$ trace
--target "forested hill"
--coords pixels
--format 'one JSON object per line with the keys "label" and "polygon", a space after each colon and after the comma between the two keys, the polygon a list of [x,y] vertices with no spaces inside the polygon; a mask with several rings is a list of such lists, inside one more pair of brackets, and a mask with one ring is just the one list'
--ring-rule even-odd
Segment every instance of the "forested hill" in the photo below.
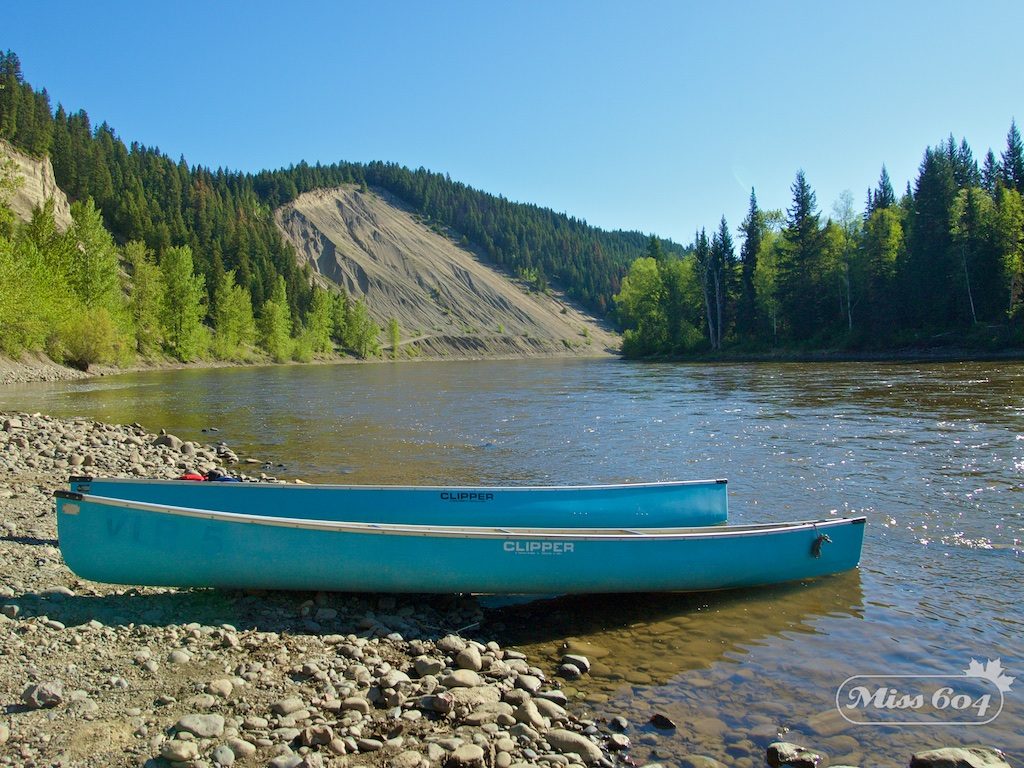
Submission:
{"label": "forested hill", "polygon": [[623,353],[636,357],[661,357],[711,353],[828,350],[847,351],[940,348],[983,350],[1019,348],[1024,344],[1024,140],[1012,119],[1002,152],[987,151],[980,165],[966,141],[951,137],[924,151],[916,179],[898,196],[883,164],[877,186],[868,190],[864,207],[858,210],[849,191],[840,197],[826,217],[819,208],[810,180],[799,170],[791,188],[792,204],[784,211],[762,210],[752,189],[747,216],[739,228],[739,254],[725,217],[710,232],[699,231],[690,256],[679,259],[654,249],[633,264],[616,302],[625,331]]}
{"label": "forested hill", "polygon": [[[0,53],[0,136],[31,155],[51,157],[57,182],[73,201],[92,198],[116,242],[141,241],[159,257],[172,246],[190,246],[196,270],[208,288],[218,285],[230,269],[257,309],[272,295],[278,276],[283,276],[294,320],[308,309],[312,296],[309,279],[274,225],[272,211],[306,191],[350,182],[379,187],[400,198],[432,224],[481,249],[497,265],[543,289],[550,282],[599,315],[607,314],[629,263],[642,253],[648,237],[636,232],[606,232],[577,219],[533,205],[516,203],[474,189],[440,174],[386,163],[311,165],[304,162],[287,169],[251,174],[189,166],[183,157],[176,161],[155,147],[123,142],[105,122],[95,127],[85,111],[68,112],[60,104],[53,112],[46,89],[37,91],[24,79],[17,55]],[[209,312],[216,310],[216,297],[209,295]]]}

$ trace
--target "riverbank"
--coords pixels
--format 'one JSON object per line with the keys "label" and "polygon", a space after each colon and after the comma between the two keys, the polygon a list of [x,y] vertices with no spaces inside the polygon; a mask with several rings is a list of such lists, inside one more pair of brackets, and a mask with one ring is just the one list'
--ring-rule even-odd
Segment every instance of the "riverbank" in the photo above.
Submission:
{"label": "riverbank", "polygon": [[490,641],[477,641],[486,615],[474,598],[240,592],[113,587],[81,581],[61,562],[50,495],[71,472],[121,476],[175,477],[184,472],[244,467],[227,447],[160,440],[140,428],[8,413],[0,418],[0,656],[19,662],[0,666],[0,699],[7,707],[0,721],[0,765],[136,766],[155,758],[193,766],[439,765],[608,764],[610,732],[567,711],[559,686],[520,654]]}
{"label": "riverbank", "polygon": [[[167,358],[140,361],[124,366],[102,365],[91,366],[87,372],[58,364],[42,353],[26,353],[16,360],[0,354],[0,385],[79,380],[96,377],[148,371],[251,367],[282,365],[317,365],[441,361],[465,361],[564,358],[608,358],[617,356],[617,351],[610,348],[601,349],[580,345],[556,353],[538,348],[527,354],[511,345],[505,354],[487,351],[483,348],[475,350],[471,344],[463,343],[459,352],[454,352],[454,346],[439,348],[436,354],[426,355],[403,354],[393,360],[386,349],[382,357],[365,360],[342,354],[323,355],[306,362],[292,361],[275,364],[269,357],[243,361],[200,360],[186,363]],[[416,341],[426,344],[430,340],[425,337]]]}
{"label": "riverbank", "polygon": [[[263,766],[451,766],[458,768],[594,765],[658,765],[661,759],[652,726],[671,740],[675,725],[590,720],[576,697],[567,697],[555,670],[563,659],[532,659],[500,642],[502,614],[467,596],[364,595],[113,587],[80,580],[64,566],[57,541],[51,496],[69,474],[164,477],[213,468],[273,481],[225,445],[195,444],[149,433],[139,427],[16,413],[0,413],[0,658],[17,661],[0,666],[0,764],[4,766]],[[573,658],[568,680],[577,676],[568,692],[586,690],[590,660]],[[790,754],[793,766],[810,757],[798,747],[769,746],[769,761]],[[695,753],[669,765],[725,768],[717,759]],[[943,764],[938,758],[913,763],[924,767]]]}
{"label": "riverbank", "polygon": [[750,352],[731,351],[667,357],[652,357],[635,360],[638,362],[681,363],[848,363],[861,362],[894,363],[990,362],[1024,360],[1024,349],[984,350],[966,348],[940,349],[905,349],[882,351],[842,351],[838,350]]}

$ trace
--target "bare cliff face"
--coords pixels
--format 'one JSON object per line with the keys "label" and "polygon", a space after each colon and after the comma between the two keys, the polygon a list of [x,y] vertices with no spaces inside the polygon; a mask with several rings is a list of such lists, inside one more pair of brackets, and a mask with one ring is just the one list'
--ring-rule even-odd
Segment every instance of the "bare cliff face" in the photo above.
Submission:
{"label": "bare cliff face", "polygon": [[293,244],[301,261],[310,265],[322,285],[338,284],[354,299],[363,298],[377,323],[383,327],[392,316],[399,321],[403,345],[428,357],[485,357],[539,355],[604,355],[618,347],[618,337],[558,296],[533,293],[505,273],[482,262],[480,256],[427,227],[397,201],[375,191],[360,192],[354,185],[306,193],[274,213],[277,223],[287,240]]}
{"label": "bare cliff face", "polygon": [[0,163],[9,158],[14,164],[14,172],[22,181],[8,204],[17,218],[24,221],[30,220],[34,210],[44,204],[47,199],[53,198],[55,223],[60,231],[66,231],[71,225],[70,205],[65,194],[56,184],[51,163],[49,158],[37,159],[20,152],[5,141],[0,140]]}

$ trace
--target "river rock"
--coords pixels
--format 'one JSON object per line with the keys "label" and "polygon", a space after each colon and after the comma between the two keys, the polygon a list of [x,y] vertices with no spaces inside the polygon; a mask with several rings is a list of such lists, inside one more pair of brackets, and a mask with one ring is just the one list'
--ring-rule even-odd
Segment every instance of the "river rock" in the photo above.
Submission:
{"label": "river rock", "polygon": [[156,437],[153,442],[153,445],[157,447],[165,446],[179,452],[183,444],[182,440],[171,434],[163,433]]}
{"label": "river rock", "polygon": [[230,768],[235,762],[236,756],[232,749],[226,745],[220,745],[211,753],[211,758],[215,764],[224,768]]}
{"label": "river rock", "polygon": [[581,670],[573,664],[563,663],[557,668],[556,672],[559,676],[571,681],[579,679],[582,675]]}
{"label": "river rock", "polygon": [[619,733],[614,733],[608,739],[608,748],[612,751],[619,751],[629,749],[631,745],[629,738],[623,734]]}
{"label": "river rock", "polygon": [[166,741],[161,745],[160,752],[161,757],[171,762],[185,762],[197,759],[199,755],[199,751],[197,743],[193,741],[185,741],[175,739]]}
{"label": "river rock", "polygon": [[30,685],[22,692],[22,700],[29,708],[36,709],[54,707],[63,702],[63,683],[59,681],[52,681],[43,683]]}
{"label": "river rock", "polygon": [[438,649],[446,653],[457,653],[463,650],[467,647],[467,642],[462,638],[456,635],[448,635],[437,641],[436,646]]}
{"label": "river rock", "polygon": [[0,745],[4,744],[9,740],[10,736],[10,729],[6,724],[0,723]]}
{"label": "river rock", "polygon": [[218,714],[189,714],[180,718],[175,725],[176,730],[188,732],[202,738],[211,738],[223,735],[225,724],[224,717]]}
{"label": "river rock", "polygon": [[561,720],[565,720],[567,716],[566,710],[561,706],[550,700],[538,697],[531,700],[541,715],[554,721]]}
{"label": "river rock", "polygon": [[290,715],[306,707],[302,700],[296,697],[292,697],[272,703],[270,708],[272,712],[278,715],[285,716]]}
{"label": "river rock", "polygon": [[356,711],[365,714],[369,713],[371,710],[370,702],[364,698],[356,696],[345,698],[341,703],[341,709],[347,711]]}
{"label": "river rock", "polygon": [[943,748],[914,753],[910,762],[910,768],[1010,768],[1001,750],[984,747],[953,747]]}
{"label": "river rock", "polygon": [[483,683],[480,677],[475,671],[468,669],[457,669],[440,679],[441,684],[447,688],[470,688],[479,686]]}
{"label": "river rock", "polygon": [[381,750],[384,746],[383,742],[377,739],[363,737],[356,740],[357,746],[360,753],[373,752]]}
{"label": "river rock", "polygon": [[457,668],[471,670],[478,673],[482,668],[482,659],[479,651],[474,645],[469,645],[456,655],[455,663]]}
{"label": "river rock", "polygon": [[767,762],[773,768],[780,768],[780,766],[788,766],[792,768],[815,768],[827,759],[824,755],[799,745],[787,742],[772,742],[767,749]]}
{"label": "river rock", "polygon": [[449,768],[484,768],[484,752],[483,748],[475,744],[463,744],[454,749],[445,765]]}
{"label": "river rock", "polygon": [[234,687],[232,681],[228,679],[219,679],[210,682],[206,688],[207,693],[224,698],[229,697]]}
{"label": "river rock", "polygon": [[666,716],[659,713],[656,713],[651,716],[649,722],[656,728],[663,730],[672,730],[676,728],[676,723]]}
{"label": "river rock", "polygon": [[227,740],[227,745],[232,751],[236,757],[244,759],[255,754],[256,750],[256,746],[248,741],[234,737]]}
{"label": "river rock", "polygon": [[591,666],[589,659],[587,657],[580,654],[564,654],[561,660],[561,664],[569,664],[576,667],[583,675],[589,673]]}
{"label": "river rock", "polygon": [[516,679],[515,686],[532,694],[540,690],[542,683],[540,678],[534,675],[528,674],[520,674]]}
{"label": "river rock", "polygon": [[587,737],[581,734],[563,729],[554,729],[545,734],[545,738],[553,749],[563,754],[570,753],[577,754],[589,765],[602,759],[603,751]]}
{"label": "river rock", "polygon": [[541,715],[535,702],[530,700],[524,702],[516,708],[513,714],[517,722],[524,723],[536,729],[545,729],[550,727],[550,721]]}
{"label": "river rock", "polygon": [[431,675],[436,675],[443,671],[445,667],[444,662],[428,656],[419,656],[414,661],[414,669],[418,677],[422,678]]}

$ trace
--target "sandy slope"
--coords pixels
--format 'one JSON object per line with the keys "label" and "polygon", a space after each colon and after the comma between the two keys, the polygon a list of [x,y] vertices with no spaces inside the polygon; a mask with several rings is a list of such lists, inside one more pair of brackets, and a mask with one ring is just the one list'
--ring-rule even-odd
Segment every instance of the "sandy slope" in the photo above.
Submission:
{"label": "sandy slope", "polygon": [[562,298],[531,293],[504,273],[484,263],[478,255],[428,228],[396,200],[376,191],[360,192],[354,185],[306,193],[274,213],[285,238],[294,244],[301,261],[309,263],[322,281],[328,280],[342,286],[352,297],[364,297],[371,314],[382,327],[392,316],[399,320],[404,344],[415,345],[419,353],[431,357],[472,357],[559,354],[601,355],[618,346],[618,338]]}

